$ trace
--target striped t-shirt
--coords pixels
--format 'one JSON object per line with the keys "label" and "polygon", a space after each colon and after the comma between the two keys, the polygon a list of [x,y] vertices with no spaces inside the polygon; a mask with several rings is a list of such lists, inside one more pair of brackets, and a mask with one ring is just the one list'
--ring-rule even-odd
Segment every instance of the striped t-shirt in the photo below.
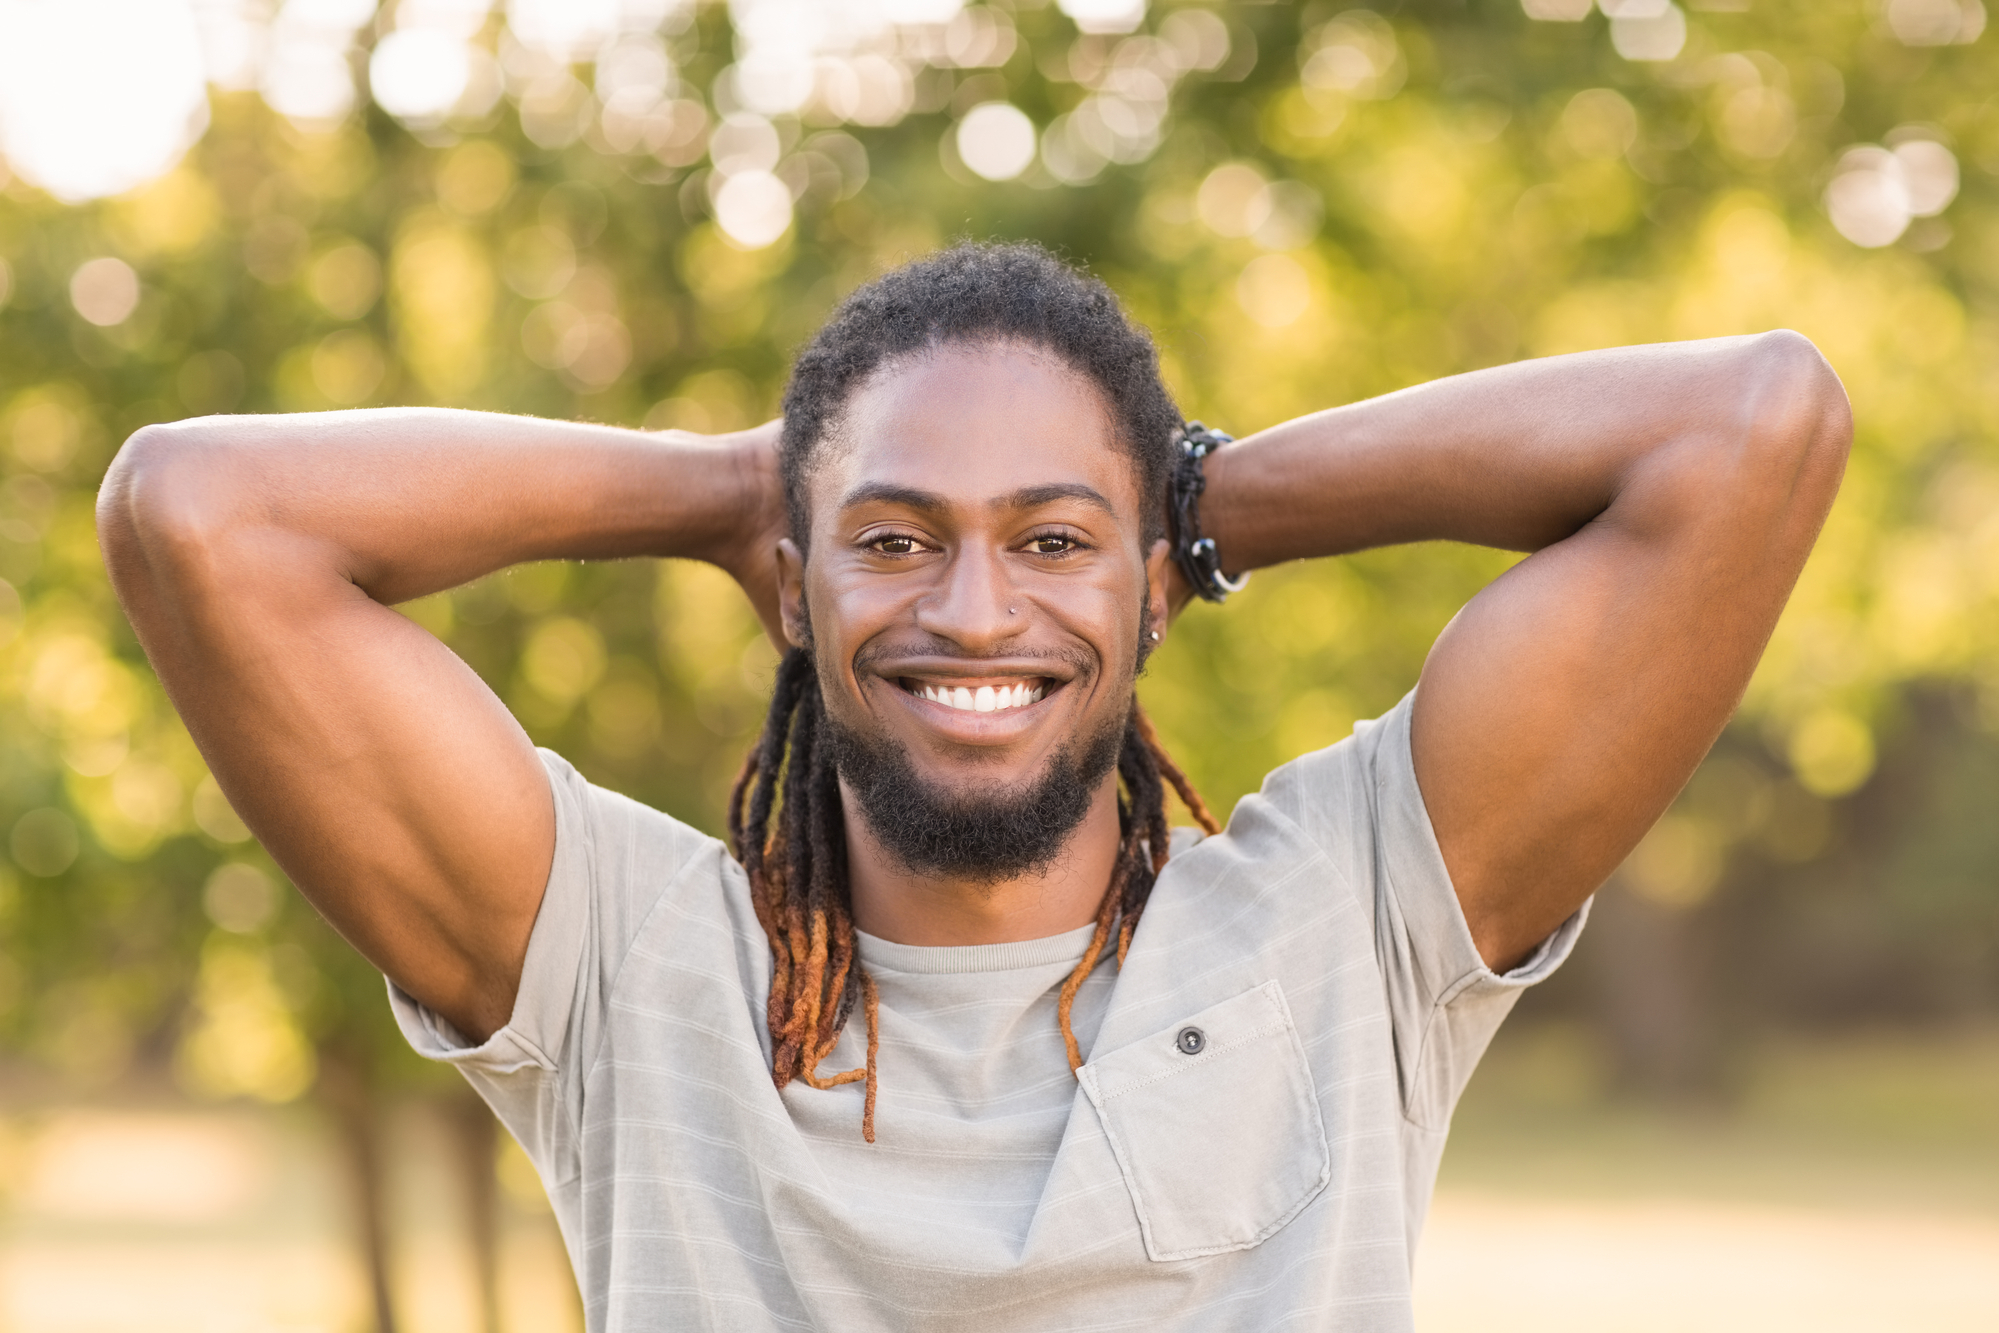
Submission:
{"label": "striped t-shirt", "polygon": [[[521,1142],[547,1185],[585,1300],[588,1329],[1339,1330],[1405,1330],[1411,1326],[1411,1261],[1456,1097],[1519,990],[1550,973],[1573,945],[1580,912],[1515,972],[1498,977],[1481,963],[1457,903],[1413,775],[1407,700],[1347,741],[1278,768],[1217,837],[1185,844],[1159,877],[1125,963],[1101,963],[1076,1001],[1073,1026],[1088,1060],[1079,1078],[1069,1072],[1055,1014],[1058,990],[1086,945],[1088,930],[1022,943],[930,949],[863,937],[860,953],[881,994],[877,1142],[861,1140],[861,1086],[773,1089],[764,1016],[771,960],[739,867],[714,838],[588,782],[548,754],[557,819],[556,855],[509,1026],[471,1048],[445,1022],[392,989],[399,1022],[420,1053],[458,1065]],[[859,1065],[865,1035],[856,1019],[823,1069]]]}

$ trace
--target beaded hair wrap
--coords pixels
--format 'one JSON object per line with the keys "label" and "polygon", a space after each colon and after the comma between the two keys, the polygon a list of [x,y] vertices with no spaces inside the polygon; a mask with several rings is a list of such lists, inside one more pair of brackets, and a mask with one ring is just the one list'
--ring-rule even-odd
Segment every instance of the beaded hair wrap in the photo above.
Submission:
{"label": "beaded hair wrap", "polygon": [[1202,461],[1223,445],[1234,442],[1230,434],[1208,428],[1198,421],[1185,422],[1178,439],[1180,452],[1170,484],[1175,560],[1193,590],[1203,599],[1219,604],[1248,584],[1248,572],[1231,579],[1224,572],[1214,539],[1201,536],[1197,506],[1206,486]]}

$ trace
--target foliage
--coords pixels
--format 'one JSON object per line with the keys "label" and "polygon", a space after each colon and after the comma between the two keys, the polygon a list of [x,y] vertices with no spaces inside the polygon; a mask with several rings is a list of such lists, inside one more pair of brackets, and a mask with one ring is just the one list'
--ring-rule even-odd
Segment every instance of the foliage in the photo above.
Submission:
{"label": "foliage", "polygon": [[[1067,14],[1031,0],[971,7],[945,28],[891,34],[903,103],[860,123],[825,103],[762,119],[741,112],[741,0],[668,20],[672,87],[642,126],[503,35],[512,102],[406,126],[372,105],[334,123],[300,127],[247,91],[214,92],[208,131],[173,171],[117,199],[65,205],[15,178],[0,200],[0,816],[12,862],[0,875],[0,1039],[81,1079],[111,1078],[135,1056],[168,1057],[196,1091],[284,1100],[311,1084],[315,1042],[393,1048],[375,979],[279,883],[205,773],[116,608],[93,543],[92,492],[119,440],[142,423],[200,413],[428,402],[694,430],[748,425],[774,406],[790,354],[846,289],[955,235],[1033,237],[1094,268],[1155,328],[1187,412],[1242,434],[1300,413],[1524,355],[1795,326],[1819,342],[1853,393],[1860,432],[1847,488],[1721,756],[1632,863],[1631,882],[1661,902],[1694,905],[1743,867],[1827,856],[1838,801],[1865,784],[1914,684],[1947,681],[1999,728],[1999,455],[1982,375],[1999,342],[1999,108],[1987,103],[1994,43],[1974,37],[1976,0],[1705,7],[1677,17],[1532,20],[1511,0],[1155,8],[1135,35],[1080,34]],[[775,659],[727,579],[704,567],[634,564],[528,567],[403,609],[462,653],[545,743],[590,775],[709,828],[753,730]],[[1141,689],[1167,737],[1222,808],[1297,751],[1331,742],[1407,690],[1443,621],[1507,558],[1426,547],[1265,573],[1225,611],[1196,607]],[[796,201],[786,229],[760,246],[724,230],[725,157],[769,148]],[[990,183],[967,168],[955,127],[973,107],[1001,99],[1045,129],[1041,156],[1016,179]],[[1925,178],[1860,145],[1942,144],[1965,172],[1956,199],[1911,222]],[[137,307],[101,326],[79,313],[94,297],[84,266],[110,256],[138,275]],[[1926,928],[1999,932],[1991,897],[1970,896]],[[975,30],[986,67],[952,67],[945,35]],[[1672,59],[1633,60],[1664,22],[1686,29]]]}

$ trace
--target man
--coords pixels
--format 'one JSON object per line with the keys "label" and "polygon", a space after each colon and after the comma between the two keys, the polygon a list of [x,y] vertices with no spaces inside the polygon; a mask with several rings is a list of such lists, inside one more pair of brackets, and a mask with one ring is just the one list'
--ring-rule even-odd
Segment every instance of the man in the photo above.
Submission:
{"label": "man", "polygon": [[[556,1205],[593,1328],[1408,1328],[1411,1259],[1454,1100],[1513,999],[1567,954],[1588,897],[1677,793],[1735,706],[1836,491],[1851,430],[1842,389],[1808,342],[1790,333],[1552,358],[1458,377],[1293,421],[1208,455],[1186,452],[1150,346],[1103,287],[1030,248],[960,246],[855,293],[798,359],[780,427],[710,440],[436,410],[210,419],[142,430],[106,479],[99,524],[120,597],[225,792],[299,887],[384,972],[409,1039],[464,1070],[531,1154]],[[738,853],[537,753],[488,688],[441,644],[387,607],[525,560],[642,555],[706,559],[732,573],[791,650],[730,816]],[[1268,564],[1432,538],[1532,552],[1475,598],[1440,637],[1411,696],[1349,740],[1281,767],[1206,840],[1167,839],[1161,782],[1185,786],[1137,714],[1132,683],[1178,604]]]}

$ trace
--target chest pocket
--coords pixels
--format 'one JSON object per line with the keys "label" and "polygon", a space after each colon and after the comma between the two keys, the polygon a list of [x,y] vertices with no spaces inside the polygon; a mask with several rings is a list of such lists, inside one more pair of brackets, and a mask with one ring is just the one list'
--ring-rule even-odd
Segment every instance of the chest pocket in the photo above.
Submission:
{"label": "chest pocket", "polygon": [[1148,1255],[1154,1262],[1186,1259],[1255,1247],[1283,1227],[1326,1187],[1331,1174],[1326,1131],[1305,1055],[1278,983],[1273,980],[1085,1064],[1078,1076],[1102,1123],[1132,1198]]}

